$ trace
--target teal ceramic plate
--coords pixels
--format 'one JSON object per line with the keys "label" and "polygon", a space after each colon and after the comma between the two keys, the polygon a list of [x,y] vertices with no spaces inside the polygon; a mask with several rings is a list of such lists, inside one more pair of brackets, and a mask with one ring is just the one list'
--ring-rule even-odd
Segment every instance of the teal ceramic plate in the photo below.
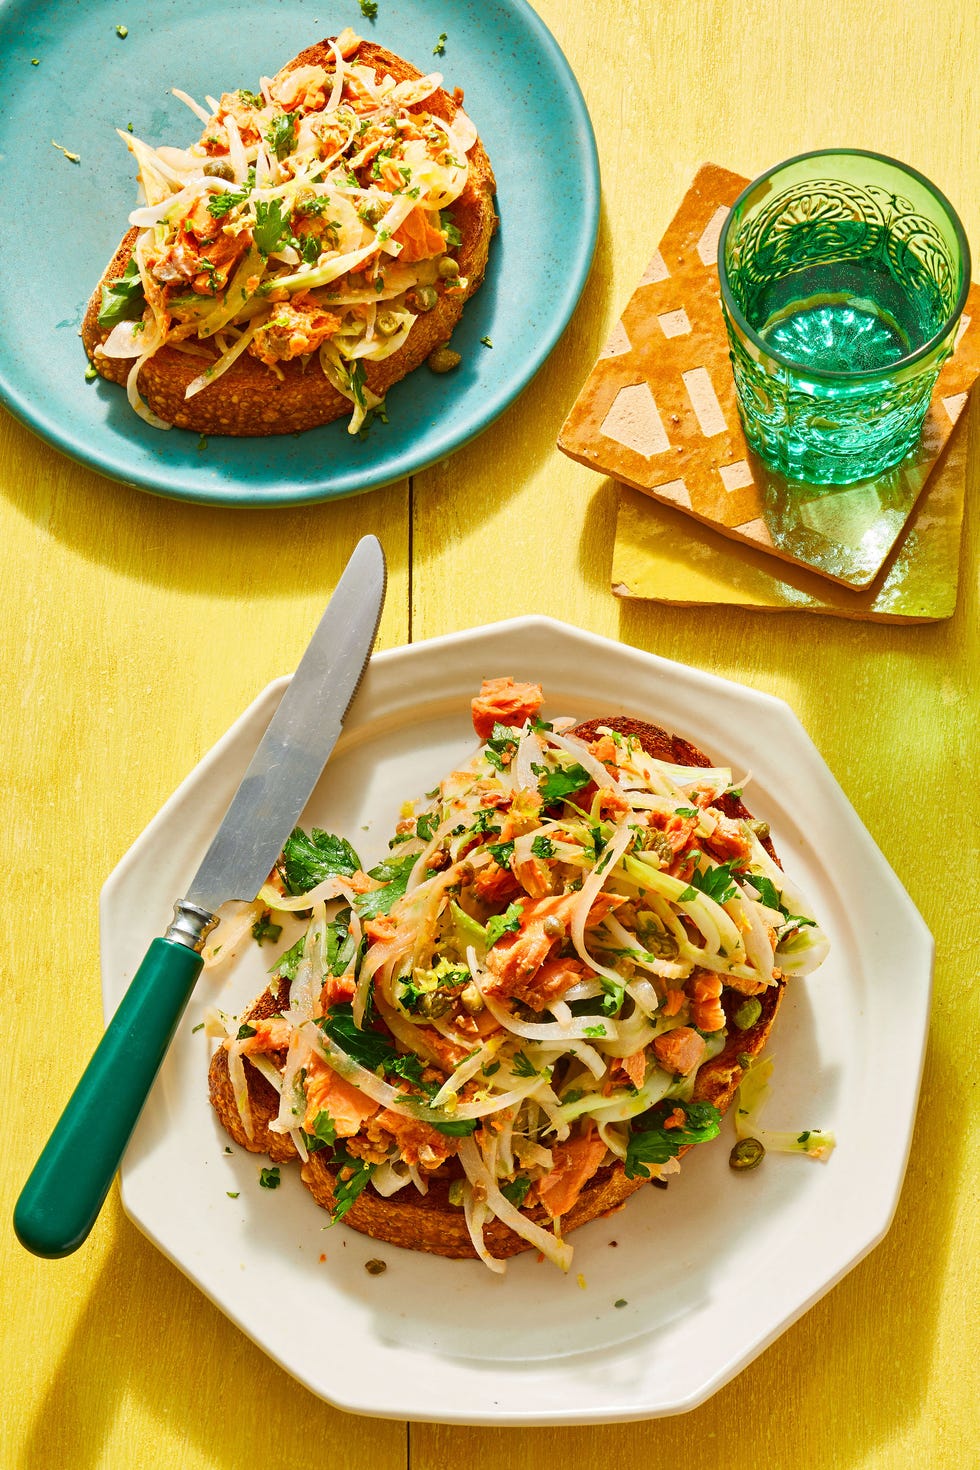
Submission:
{"label": "teal ceramic plate", "polygon": [[[525,389],[554,347],[574,309],[588,274],[598,226],[599,176],[592,128],[579,88],[556,42],[524,0],[379,0],[377,20],[364,20],[356,0],[252,0],[204,5],[198,0],[74,0],[8,0],[0,5],[0,187],[0,399],[38,434],[69,455],[107,476],[162,495],[225,506],[281,506],[344,497],[384,485],[440,460],[480,433]],[[151,430],[135,416],[116,385],[85,382],[86,359],[77,334],[88,298],[123,233],[136,197],[133,161],[114,131],[131,123],[136,134],[154,143],[192,141],[195,119],[169,92],[175,86],[199,97],[257,83],[304,47],[347,25],[464,90],[466,107],[484,139],[497,176],[500,223],[484,285],[469,305],[452,340],[464,362],[447,378],[420,369],[391,391],[388,425],[377,425],[362,439],[348,437],[344,421],[300,435],[238,441]],[[447,35],[442,57],[432,55],[441,33]],[[79,156],[74,164],[53,143]]]}

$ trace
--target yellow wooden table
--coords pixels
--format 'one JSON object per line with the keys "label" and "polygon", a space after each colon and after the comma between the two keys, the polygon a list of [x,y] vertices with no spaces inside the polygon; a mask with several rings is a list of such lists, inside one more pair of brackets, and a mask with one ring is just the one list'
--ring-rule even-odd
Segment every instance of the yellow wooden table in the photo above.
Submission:
{"label": "yellow wooden table", "polygon": [[[483,437],[436,469],[355,500],[276,513],[213,510],[137,494],[72,463],[0,413],[0,665],[3,681],[4,986],[7,1045],[0,1081],[5,1139],[0,1439],[3,1470],[281,1467],[320,1462],[362,1470],[453,1465],[586,1468],[597,1464],[894,1469],[980,1464],[977,1388],[977,967],[977,588],[977,445],[970,446],[962,587],[956,616],[933,626],[886,627],[789,614],[683,610],[617,602],[609,593],[615,487],[555,452],[558,427],[696,167],[707,158],[750,175],[782,156],[839,143],[886,152],[915,164],[953,199],[980,249],[980,168],[977,163],[979,12],[976,7],[834,0],[662,0],[658,3],[537,1],[581,82],[595,124],[605,198],[596,263],[576,316],[534,386]],[[368,530],[384,538],[391,574],[381,647],[535,610],[782,696],[795,709],[938,939],[935,1003],[919,1116],[903,1200],[886,1241],[734,1382],[687,1416],[626,1426],[523,1431],[433,1427],[350,1417],[311,1397],[253,1347],[124,1217],[114,1190],[87,1246],[63,1262],[40,1262],[18,1249],[7,1221],[32,1159],[101,1030],[96,909],[102,880],[181,779],[269,679],[291,670],[356,538]],[[226,649],[215,661],[187,652]]]}

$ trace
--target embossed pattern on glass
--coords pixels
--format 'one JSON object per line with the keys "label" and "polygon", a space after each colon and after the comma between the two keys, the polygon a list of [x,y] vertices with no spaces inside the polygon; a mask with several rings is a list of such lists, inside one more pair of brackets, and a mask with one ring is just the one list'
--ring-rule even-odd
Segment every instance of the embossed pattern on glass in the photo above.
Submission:
{"label": "embossed pattern on glass", "polygon": [[969,251],[962,226],[947,200],[922,176],[891,159],[870,153],[825,151],[790,160],[752,182],[734,204],[719,241],[719,277],[740,413],[748,442],[770,468],[810,484],[843,484],[878,474],[899,462],[916,445],[938,372],[951,351],[970,281]]}

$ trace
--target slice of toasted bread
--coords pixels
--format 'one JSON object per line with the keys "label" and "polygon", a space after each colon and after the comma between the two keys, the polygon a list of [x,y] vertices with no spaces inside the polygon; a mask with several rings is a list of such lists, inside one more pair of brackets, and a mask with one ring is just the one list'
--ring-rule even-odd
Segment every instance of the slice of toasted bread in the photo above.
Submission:
{"label": "slice of toasted bread", "polygon": [[[475,1254],[461,1207],[449,1203],[449,1185],[463,1172],[452,1158],[432,1175],[426,1195],[409,1186],[385,1199],[368,1187],[358,1195],[343,1218],[350,1227],[381,1241],[452,1258],[473,1258]],[[732,1017],[745,997],[726,987],[721,998],[729,1025],[724,1049],[699,1067],[692,1098],[712,1104],[722,1113],[730,1107],[749,1060],[759,1055],[765,1046],[782,999],[784,984],[778,981],[758,996],[762,1011],[753,1025],[743,1030],[732,1025]],[[297,1156],[289,1137],[269,1131],[268,1125],[279,1109],[276,1092],[245,1059],[254,1126],[253,1137],[247,1138],[234,1098],[228,1073],[227,1052],[221,1047],[211,1060],[210,1097],[223,1126],[238,1143],[254,1152],[266,1152],[279,1161]],[[611,718],[578,725],[572,733],[588,741],[596,739],[600,726],[638,739],[646,752],[659,760],[690,767],[713,764],[695,745],[657,726],[626,718]],[[648,1181],[644,1178],[627,1178],[622,1163],[605,1164],[584,1187],[574,1207],[562,1220],[562,1235],[615,1210]],[[317,1203],[332,1211],[340,1166],[318,1151],[302,1165],[301,1176]],[[504,1258],[534,1248],[495,1217],[485,1226],[485,1240],[493,1256]],[[243,1019],[254,1020],[277,1014],[286,1002],[287,982],[277,980],[259,999]],[[730,817],[748,818],[750,814],[739,797],[729,794],[715,803]],[[547,1226],[550,1218],[540,1204],[525,1211],[530,1219]],[[777,862],[770,839],[762,839]]]}
{"label": "slice of toasted bread", "polygon": [[[351,412],[351,402],[334,387],[316,363],[297,358],[279,364],[277,373],[247,351],[215,382],[187,400],[186,389],[202,370],[202,358],[166,344],[142,365],[138,381],[139,392],[149,409],[163,422],[201,434],[245,437],[296,433],[331,422]],[[452,206],[453,221],[462,239],[452,252],[466,289],[439,292],[435,307],[419,315],[402,347],[380,362],[364,361],[366,387],[379,398],[449,340],[466,303],[483,281],[492,236],[497,226],[494,173],[483,144],[478,138],[467,155],[469,171],[465,187]],[[80,333],[87,354],[102,378],[125,385],[132,365],[131,358],[108,358],[100,350],[110,331],[99,324],[103,287],[121,278],[130,262],[139,231],[133,226],[123,237],[90,299]],[[422,74],[406,60],[363,39],[352,59],[400,82],[418,79]],[[451,123],[461,107],[458,99],[441,88],[409,110],[430,113]],[[330,38],[302,51],[282,69],[282,74],[310,65],[334,66]]]}

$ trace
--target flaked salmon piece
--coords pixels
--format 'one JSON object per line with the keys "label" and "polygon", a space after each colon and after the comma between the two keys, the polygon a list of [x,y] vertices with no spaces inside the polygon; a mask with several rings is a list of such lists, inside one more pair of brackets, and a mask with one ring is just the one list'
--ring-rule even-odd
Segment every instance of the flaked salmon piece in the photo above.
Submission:
{"label": "flaked salmon piece", "polygon": [[321,1111],[327,1112],[332,1120],[338,1138],[352,1137],[358,1132],[365,1121],[379,1111],[379,1104],[343,1078],[315,1054],[310,1060],[306,1080],[306,1093],[307,1105],[303,1127],[312,1134],[317,1116]]}
{"label": "flaked salmon piece", "polygon": [[715,827],[705,841],[705,846],[717,857],[722,860],[734,858],[747,861],[751,853],[751,843],[740,822],[728,817],[717,808],[712,806],[706,809],[709,815],[715,819]]}
{"label": "flaked salmon piece", "polygon": [[706,1053],[706,1045],[702,1036],[695,1030],[689,1027],[679,1027],[656,1037],[652,1044],[655,1055],[665,1070],[677,1076],[688,1076],[698,1068]]}
{"label": "flaked salmon piece", "polygon": [[326,1015],[330,1007],[335,1004],[350,1001],[353,997],[356,989],[356,985],[353,975],[337,976],[329,975],[325,981],[321,990],[320,999],[320,1014]]}
{"label": "flaked salmon piece", "polygon": [[510,726],[522,726],[527,720],[536,716],[543,702],[543,692],[540,684],[516,683],[510,676],[483,681],[480,692],[472,701],[472,718],[475,731],[481,740],[487,740],[492,734],[494,723],[500,723]]}
{"label": "flaked salmon piece", "polygon": [[529,982],[523,985],[514,993],[516,997],[536,1010],[542,1010],[552,1002],[563,997],[569,989],[592,972],[579,958],[555,956],[545,960]]}
{"label": "flaked salmon piece", "polygon": [[611,1070],[618,1069],[624,1073],[635,1088],[639,1089],[644,1083],[646,1072],[646,1064],[645,1053],[641,1050],[629,1056],[612,1059],[610,1066]]}
{"label": "flaked salmon piece", "polygon": [[598,1170],[607,1152],[606,1146],[600,1137],[591,1136],[572,1139],[553,1148],[553,1167],[550,1173],[537,1182],[536,1191],[540,1201],[553,1219],[566,1214],[573,1207],[586,1184]]}
{"label": "flaked salmon piece", "polygon": [[419,1029],[419,1037],[429,1051],[438,1059],[438,1063],[447,1074],[453,1072],[466,1058],[472,1049],[458,1044],[434,1028],[426,1026]]}
{"label": "flaked salmon piece", "polygon": [[697,968],[685,985],[692,1002],[692,1021],[699,1031],[706,1032],[719,1031],[725,1027],[726,1020],[721,1001],[724,978],[715,972]]}
{"label": "flaked salmon piece", "polygon": [[[566,936],[578,895],[573,893],[535,899],[524,905],[518,931],[506,933],[487,952],[486,965],[492,976],[486,987],[489,993],[496,997],[512,996],[523,999],[534,995],[539,971]],[[621,900],[600,892],[589,910],[588,926],[594,925]],[[534,1005],[533,998],[526,1002]]]}
{"label": "flaked salmon piece", "polygon": [[[274,1016],[247,1023],[253,1029],[255,1034],[241,1040],[237,1045],[241,1055],[259,1054],[288,1049],[293,1029],[291,1023],[281,1016]],[[226,1047],[233,1044],[233,1038],[225,1042]]]}
{"label": "flaked salmon piece", "polygon": [[474,891],[480,900],[492,906],[498,904],[506,905],[522,893],[521,885],[509,869],[501,867],[495,863],[490,863],[477,872],[473,884]]}
{"label": "flaked salmon piece", "polygon": [[458,1140],[433,1128],[422,1120],[405,1117],[386,1108],[371,1123],[367,1131],[369,1138],[373,1138],[377,1131],[382,1130],[392,1136],[405,1162],[431,1169],[436,1167],[458,1151]]}
{"label": "flaked salmon piece", "polygon": [[[432,226],[426,212],[422,207],[416,206],[392,235],[392,239],[402,246],[399,261],[410,263],[442,254],[446,251],[446,239],[441,231]],[[404,182],[399,178],[395,178],[396,186],[401,186]]]}

